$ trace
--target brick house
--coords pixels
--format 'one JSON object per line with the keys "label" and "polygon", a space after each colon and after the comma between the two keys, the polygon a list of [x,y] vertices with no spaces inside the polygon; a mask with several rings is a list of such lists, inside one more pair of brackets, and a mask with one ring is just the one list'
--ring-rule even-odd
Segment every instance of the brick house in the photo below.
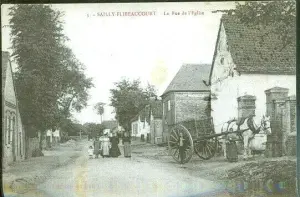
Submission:
{"label": "brick house", "polygon": [[[223,15],[221,19],[212,64],[209,80],[207,83],[211,88],[212,99],[211,104],[212,111],[211,113],[214,120],[215,130],[218,134],[221,130],[222,124],[232,118],[240,118],[252,114],[261,117],[264,115],[271,115],[274,99],[288,100],[295,97],[289,97],[288,93],[293,96],[296,92],[296,51],[295,42],[282,49],[282,45],[274,33],[264,37],[261,36],[272,27],[260,29],[259,30],[253,27],[248,27],[240,22],[233,16]],[[277,97],[273,95],[282,95]]]}
{"label": "brick house", "polygon": [[8,52],[2,52],[2,126],[3,124],[2,131],[2,148],[3,167],[4,167],[11,163],[15,161],[22,160],[25,158],[25,131],[24,131],[18,106],[18,104],[15,87],[13,76],[12,66],[11,65],[10,56]]}
{"label": "brick house", "polygon": [[203,80],[208,80],[209,75],[211,66],[205,64],[201,65],[195,64],[184,64],[180,69],[175,76],[167,88],[161,96],[163,104],[163,142],[167,142],[169,134],[169,129],[174,125],[183,121],[191,120],[195,120],[204,118],[211,115],[206,112],[210,104],[208,99],[210,95],[210,88],[203,83]]}

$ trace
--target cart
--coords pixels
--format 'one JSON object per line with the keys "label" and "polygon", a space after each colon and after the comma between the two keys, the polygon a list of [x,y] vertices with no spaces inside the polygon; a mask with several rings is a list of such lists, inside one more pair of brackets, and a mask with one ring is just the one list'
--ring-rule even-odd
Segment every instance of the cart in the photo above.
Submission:
{"label": "cart", "polygon": [[185,121],[175,125],[175,126],[171,127],[170,134],[168,142],[168,145],[170,153],[176,162],[180,163],[181,161],[179,150],[179,136],[182,132],[185,143],[182,163],[186,163],[190,161],[195,152],[201,159],[206,160],[212,158],[215,154],[218,148],[218,137],[222,136],[227,135],[235,132],[225,132],[216,134],[214,129],[213,118],[209,117],[210,118],[205,118],[198,120],[193,120]]}

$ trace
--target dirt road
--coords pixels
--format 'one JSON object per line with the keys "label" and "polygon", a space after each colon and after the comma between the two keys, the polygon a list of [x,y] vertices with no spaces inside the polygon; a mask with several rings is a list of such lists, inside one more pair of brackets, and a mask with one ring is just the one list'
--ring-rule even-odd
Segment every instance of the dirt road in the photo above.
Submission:
{"label": "dirt road", "polygon": [[30,196],[53,197],[59,196],[70,197],[82,197],[121,196],[128,196],[132,197],[137,196],[161,196],[165,197],[172,196],[227,196],[222,187],[211,181],[203,179],[200,177],[191,176],[186,170],[177,166],[172,166],[152,160],[138,158],[133,154],[133,158],[125,158],[121,156],[118,158],[110,158],[88,159],[87,154],[88,142],[86,148],[82,151],[82,155],[74,163],[64,167],[59,168],[52,172],[47,181],[37,186],[37,189],[26,195]]}

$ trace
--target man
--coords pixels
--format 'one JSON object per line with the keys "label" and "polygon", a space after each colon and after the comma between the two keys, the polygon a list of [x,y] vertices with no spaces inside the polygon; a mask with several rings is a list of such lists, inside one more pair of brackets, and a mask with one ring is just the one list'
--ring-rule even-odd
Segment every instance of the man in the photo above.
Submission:
{"label": "man", "polygon": [[179,134],[179,151],[181,163],[182,165],[184,162],[184,158],[185,148],[184,144],[185,142],[184,143],[185,140],[183,136],[183,134],[181,131]]}

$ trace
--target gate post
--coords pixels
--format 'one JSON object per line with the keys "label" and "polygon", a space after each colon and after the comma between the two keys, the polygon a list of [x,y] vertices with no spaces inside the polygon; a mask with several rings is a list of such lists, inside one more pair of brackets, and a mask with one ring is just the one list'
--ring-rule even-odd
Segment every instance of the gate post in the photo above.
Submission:
{"label": "gate post", "polygon": [[282,137],[283,133],[282,123],[283,115],[283,108],[285,104],[285,100],[288,95],[288,91],[290,91],[286,88],[278,87],[273,87],[273,88],[266,90],[265,89],[266,99],[266,115],[271,117],[270,118],[272,133],[271,135],[267,136],[267,144],[265,154],[266,157],[273,157],[282,156],[282,145],[283,141]]}
{"label": "gate post", "polygon": [[[255,115],[256,103],[255,105],[256,98],[255,96],[249,95],[245,95],[237,98],[238,106],[238,121],[239,121],[243,118],[245,118],[251,115]],[[238,154],[243,154],[243,149],[244,149],[242,141],[237,143],[238,149]]]}

